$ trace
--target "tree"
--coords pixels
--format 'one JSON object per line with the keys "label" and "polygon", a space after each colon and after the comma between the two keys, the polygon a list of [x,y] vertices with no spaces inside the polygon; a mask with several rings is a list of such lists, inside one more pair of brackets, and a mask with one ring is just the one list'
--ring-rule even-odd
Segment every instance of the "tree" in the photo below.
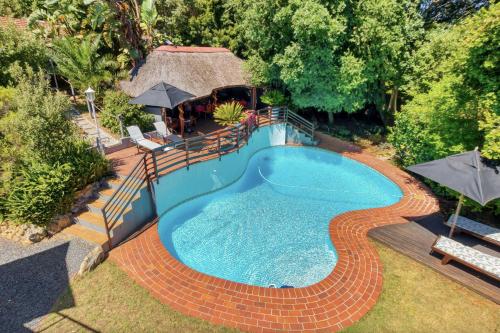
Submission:
{"label": "tree", "polygon": [[140,25],[143,32],[143,36],[146,41],[146,48],[149,52],[152,48],[153,44],[153,40],[155,33],[155,26],[157,25],[159,17],[156,8],[154,0],[143,0],[141,7],[141,21]]}
{"label": "tree", "polygon": [[404,84],[405,73],[408,69],[411,56],[416,44],[423,36],[423,22],[418,11],[416,0],[399,1],[395,0],[348,0],[335,2],[316,0],[299,1],[295,0],[275,0],[273,1],[254,1],[246,12],[241,31],[245,31],[245,42],[248,49],[247,67],[255,84],[283,87],[288,90],[295,106],[304,109],[312,108],[329,112],[330,123],[333,119],[333,113],[342,111],[354,113],[369,103],[376,106],[384,122],[390,122],[390,115],[398,109],[399,87]]}
{"label": "tree", "polygon": [[165,36],[177,44],[217,46],[227,47],[237,54],[241,55],[245,47],[243,39],[243,32],[239,24],[249,4],[243,0],[192,0],[188,1],[174,0],[160,0],[155,3],[159,14],[162,19],[158,24],[158,30],[165,34]]}
{"label": "tree", "polygon": [[115,63],[112,59],[112,56],[107,54],[103,55],[99,53],[100,43],[100,37],[94,38],[91,34],[80,40],[73,37],[67,37],[54,41],[52,48],[52,57],[57,65],[57,70],[61,75],[65,77],[78,89],[82,92],[89,86],[99,89],[104,84],[110,83],[113,78],[112,70],[116,67]]}
{"label": "tree", "polygon": [[[403,106],[401,112],[396,114],[396,119],[389,138],[396,150],[396,155],[403,166],[440,158],[479,147],[485,157],[500,161],[500,119],[499,88],[500,20],[500,4],[495,4],[462,21],[458,24],[447,28],[440,28],[430,35],[426,43],[416,54],[418,64],[427,63],[420,71],[412,71],[417,74],[413,79],[418,80],[421,72],[432,70],[434,74],[423,76],[423,83],[409,85],[406,92],[411,100]],[[500,204],[497,200],[496,204],[500,212]]]}
{"label": "tree", "polygon": [[[349,48],[355,56],[362,60],[366,66],[364,73],[366,80],[366,101],[375,105],[384,123],[390,124],[394,113],[398,108],[399,90],[404,83],[405,73],[409,70],[411,56],[417,44],[424,36],[423,21],[418,11],[418,0],[368,0],[364,1],[350,1],[352,11],[350,20],[349,41]],[[387,101],[387,91],[391,95]]]}

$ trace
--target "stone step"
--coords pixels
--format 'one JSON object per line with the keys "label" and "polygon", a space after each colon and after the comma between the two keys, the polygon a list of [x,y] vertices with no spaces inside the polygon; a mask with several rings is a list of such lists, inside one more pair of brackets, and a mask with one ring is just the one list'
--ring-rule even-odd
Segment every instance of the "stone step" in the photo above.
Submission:
{"label": "stone step", "polygon": [[[115,193],[117,189],[109,187],[111,188],[106,188],[99,191],[98,196],[99,194],[99,199],[101,199],[107,202]],[[130,200],[131,198],[131,194],[127,193],[122,193],[119,197],[123,200]],[[134,200],[138,199],[140,196],[139,190],[132,198]]]}
{"label": "stone step", "polygon": [[105,206],[106,202],[107,201],[100,198],[99,198],[95,200],[88,203],[87,202],[87,207],[89,211],[95,213],[95,214],[99,214],[101,213],[101,209]]}
{"label": "stone step", "polygon": [[105,181],[106,185],[110,188],[117,189],[121,184],[123,180],[121,177],[114,177],[116,178],[111,178]]}
{"label": "stone step", "polygon": [[102,215],[100,214],[94,213],[90,211],[87,211],[82,213],[75,217],[75,222],[79,225],[97,232],[104,234],[106,234],[106,232],[104,220]]}
{"label": "stone step", "polygon": [[95,244],[101,246],[104,250],[108,250],[108,240],[106,235],[77,224],[73,224],[62,231],[63,233],[78,237]]}

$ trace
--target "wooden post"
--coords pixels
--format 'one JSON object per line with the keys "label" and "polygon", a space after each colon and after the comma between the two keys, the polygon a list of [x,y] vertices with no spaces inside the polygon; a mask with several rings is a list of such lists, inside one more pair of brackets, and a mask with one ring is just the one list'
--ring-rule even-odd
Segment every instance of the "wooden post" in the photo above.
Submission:
{"label": "wooden post", "polygon": [[237,125],[237,132],[236,141],[237,151],[239,154],[239,142],[240,136],[239,138],[240,134],[240,127],[241,126]]}
{"label": "wooden post", "polygon": [[184,127],[185,123],[184,114],[184,109],[182,104],[178,106],[179,112],[179,117],[180,133],[182,138],[184,138]]}
{"label": "wooden post", "polygon": [[218,153],[219,161],[221,160],[221,144],[220,133],[217,133],[217,149]]}
{"label": "wooden post", "polygon": [[188,171],[189,169],[189,147],[188,140],[185,140],[185,148],[186,160],[186,164]]}
{"label": "wooden post", "polygon": [[252,110],[256,110],[257,98],[257,90],[255,86],[254,85],[251,89],[251,106]]}
{"label": "wooden post", "polygon": [[456,224],[461,208],[463,204],[464,199],[464,195],[462,194],[461,193],[456,211],[454,215],[450,230],[449,234],[449,238],[452,238]]}
{"label": "wooden post", "polygon": [[155,175],[157,183],[158,185],[159,183],[159,176],[157,163],[156,156],[156,152],[153,150],[152,152],[153,164]]}
{"label": "wooden post", "polygon": [[268,114],[269,122],[271,125],[272,121],[272,108],[270,105],[268,108]]}

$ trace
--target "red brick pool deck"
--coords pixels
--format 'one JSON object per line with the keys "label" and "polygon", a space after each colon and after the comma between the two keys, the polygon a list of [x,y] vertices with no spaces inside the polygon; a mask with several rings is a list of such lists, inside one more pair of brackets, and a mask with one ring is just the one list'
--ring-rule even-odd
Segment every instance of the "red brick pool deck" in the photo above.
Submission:
{"label": "red brick pool deck", "polygon": [[156,224],[136,237],[111,251],[110,258],[160,301],[185,314],[203,319],[213,323],[252,332],[336,332],[356,322],[374,306],[382,290],[382,264],[375,249],[367,239],[367,230],[384,225],[402,223],[434,213],[439,210],[437,201],[425,186],[400,169],[363,151],[359,148],[328,136],[319,134],[321,142],[319,147],[340,153],[347,157],[361,162],[381,172],[402,188],[404,195],[401,201],[388,207],[347,212],[332,219],[329,228],[330,236],[338,254],[338,262],[329,276],[318,283],[304,288],[280,289],[257,287],[228,281],[200,273],[177,261],[163,246],[159,238]]}

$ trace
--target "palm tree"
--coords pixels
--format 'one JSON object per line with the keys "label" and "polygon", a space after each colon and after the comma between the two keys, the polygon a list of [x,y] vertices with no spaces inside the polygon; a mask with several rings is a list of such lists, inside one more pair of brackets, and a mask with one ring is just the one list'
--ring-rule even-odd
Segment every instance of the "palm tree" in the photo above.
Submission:
{"label": "palm tree", "polygon": [[100,37],[96,37],[89,35],[82,39],[71,37],[66,37],[53,42],[52,51],[52,57],[56,64],[58,73],[67,78],[72,85],[81,91],[85,90],[89,86],[96,87],[93,89],[98,89],[103,84],[110,83],[113,78],[113,74],[111,70],[115,68],[116,64],[112,59],[111,55],[100,55],[98,51],[100,46]]}

